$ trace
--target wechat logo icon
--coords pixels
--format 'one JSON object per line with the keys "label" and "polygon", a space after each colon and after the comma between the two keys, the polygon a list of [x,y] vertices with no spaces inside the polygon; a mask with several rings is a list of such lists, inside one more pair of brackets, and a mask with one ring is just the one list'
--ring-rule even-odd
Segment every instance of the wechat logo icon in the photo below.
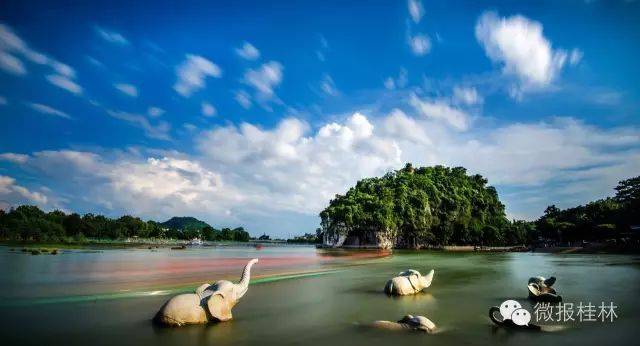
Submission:
{"label": "wechat logo icon", "polygon": [[527,326],[531,320],[531,313],[522,307],[520,303],[514,300],[507,300],[501,304],[499,309],[504,321],[509,320],[513,321],[514,324],[521,326]]}

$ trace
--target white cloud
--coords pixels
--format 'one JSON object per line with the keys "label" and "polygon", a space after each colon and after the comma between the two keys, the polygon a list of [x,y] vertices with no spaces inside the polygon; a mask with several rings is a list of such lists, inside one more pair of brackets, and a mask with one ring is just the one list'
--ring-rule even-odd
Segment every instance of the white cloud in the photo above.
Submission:
{"label": "white cloud", "polygon": [[0,51],[0,68],[9,73],[16,75],[23,75],[27,73],[27,71],[23,63],[19,59],[12,55],[6,52]]}
{"label": "white cloud", "polygon": [[336,88],[335,84],[331,76],[327,74],[325,74],[322,79],[320,83],[320,87],[323,92],[327,95],[331,96],[335,96],[339,94],[339,92]]}
{"label": "white cloud", "polygon": [[271,209],[310,213],[316,213],[335,193],[342,192],[359,177],[377,175],[400,164],[400,151],[393,141],[375,137],[373,124],[363,114],[355,113],[343,123],[328,123],[310,134],[308,124],[292,117],[282,121],[273,130],[264,130],[250,124],[245,123],[238,127],[232,126],[215,128],[199,136],[198,148],[202,152],[204,161],[228,179],[227,183],[242,189],[249,208]]}
{"label": "white cloud", "polygon": [[147,114],[151,117],[158,117],[164,114],[165,112],[166,111],[158,107],[149,107],[147,111]]}
{"label": "white cloud", "polygon": [[138,127],[143,129],[147,137],[156,139],[165,140],[170,140],[171,138],[169,133],[170,131],[170,124],[164,121],[160,121],[154,126],[144,115],[129,113],[120,111],[106,110],[107,114],[114,118],[128,122]]}
{"label": "white cloud", "polygon": [[404,68],[400,68],[400,71],[397,77],[398,78],[391,77],[389,77],[385,80],[384,84],[385,88],[389,90],[393,90],[397,88],[400,89],[404,88],[407,84],[408,80],[408,71]]}
{"label": "white cloud", "polygon": [[28,155],[12,153],[8,152],[10,153],[4,153],[0,154],[0,160],[8,161],[14,163],[20,164],[25,163],[28,159]]}
{"label": "white cloud", "polygon": [[260,56],[260,51],[254,46],[250,43],[248,42],[244,42],[241,48],[236,48],[235,51],[237,55],[246,60],[257,60]]}
{"label": "white cloud", "polygon": [[[479,18],[476,24],[475,31],[476,38],[482,45],[487,55],[492,61],[501,65],[504,74],[516,77],[520,83],[516,91],[512,92],[512,96],[519,96],[524,91],[546,87],[554,81],[567,61],[568,55],[566,51],[561,49],[553,49],[551,43],[543,34],[543,24],[520,15],[512,16],[507,18],[498,16],[496,12],[485,12]],[[580,60],[580,50],[575,50],[572,59],[574,65]]]}
{"label": "white cloud", "polygon": [[427,133],[424,128],[425,125],[421,124],[418,120],[408,116],[402,111],[398,109],[394,109],[387,117],[382,120],[383,125],[382,130],[384,135],[393,138],[427,146],[431,145],[432,143]]}
{"label": "white cloud", "polygon": [[190,132],[193,132],[197,130],[197,126],[193,125],[195,124],[188,123],[184,123],[183,126],[184,129]]}
{"label": "white cloud", "polygon": [[137,87],[131,84],[123,83],[117,83],[113,85],[115,86],[114,87],[121,92],[129,96],[134,98],[138,96],[138,91]]}
{"label": "white cloud", "polygon": [[453,90],[453,98],[454,102],[469,105],[481,104],[484,100],[478,93],[476,89],[472,87],[462,87],[456,86]]}
{"label": "white cloud", "polygon": [[201,114],[207,117],[212,117],[216,115],[216,108],[211,104],[207,102],[202,102],[201,105]]}
{"label": "white cloud", "polygon": [[412,94],[409,101],[410,105],[414,107],[418,113],[426,117],[438,120],[446,123],[457,130],[464,131],[468,129],[470,121],[469,115],[463,111],[450,105],[446,100],[422,100],[417,95]]}
{"label": "white cloud", "polygon": [[248,69],[244,75],[244,82],[256,89],[256,98],[263,100],[270,100],[274,95],[274,88],[278,86],[282,82],[283,74],[283,67],[279,62],[271,61],[261,65],[259,69]]}
{"label": "white cloud", "polygon": [[[29,161],[32,168],[37,170],[56,180],[59,184],[59,188],[68,194],[85,196],[83,200],[85,204],[89,201],[110,209],[116,209],[137,215],[149,215],[163,217],[180,214],[199,215],[210,213],[223,216],[227,210],[222,206],[241,200],[240,194],[225,187],[219,174],[205,168],[197,161],[171,156],[150,157],[146,158],[133,155],[111,157],[99,155],[95,153],[69,150],[35,152]],[[74,176],[73,183],[64,177]],[[65,173],[60,172],[58,167],[65,167]]]}
{"label": "white cloud", "polygon": [[234,98],[243,108],[248,109],[251,107],[252,103],[250,95],[245,91],[243,90],[239,90],[241,91],[237,91],[234,95]]}
{"label": "white cloud", "polygon": [[31,191],[23,186],[17,185],[15,179],[8,176],[0,175],[0,199],[8,201],[14,204],[33,204],[44,205],[48,202],[47,196],[39,192]]}
{"label": "white cloud", "polygon": [[579,63],[582,59],[584,54],[583,53],[580,49],[573,49],[570,54],[569,58],[569,62],[571,65],[575,65]]}
{"label": "white cloud", "polygon": [[424,9],[422,4],[420,0],[408,0],[408,9],[411,17],[415,23],[421,22],[420,21],[424,14]]}
{"label": "white cloud", "polygon": [[62,75],[53,74],[45,77],[50,83],[54,85],[70,92],[77,95],[82,93],[82,87],[70,79]]}
{"label": "white cloud", "polygon": [[426,34],[418,34],[413,36],[409,37],[409,44],[414,55],[419,56],[423,56],[429,53],[431,46],[431,42],[429,38]]}
{"label": "white cloud", "polygon": [[7,72],[18,75],[25,75],[27,72],[27,68],[19,56],[33,63],[41,65],[46,65],[52,69],[54,73],[46,78],[55,85],[77,94],[81,89],[76,83],[70,80],[76,77],[75,70],[68,65],[54,59],[33,49],[23,40],[7,25],[0,23],[0,67]]}
{"label": "white cloud", "polygon": [[214,63],[201,56],[188,54],[185,59],[176,69],[177,80],[174,86],[174,90],[185,97],[189,97],[192,93],[206,87],[205,81],[207,77],[221,78],[222,73],[221,69]]}
{"label": "white cloud", "polygon": [[130,43],[129,42],[124,36],[117,32],[96,26],[95,29],[97,34],[103,39],[108,42],[120,45],[127,45]]}
{"label": "white cloud", "polygon": [[52,115],[60,117],[67,119],[71,119],[70,115],[64,112],[47,105],[36,103],[26,103],[27,106],[40,113]]}

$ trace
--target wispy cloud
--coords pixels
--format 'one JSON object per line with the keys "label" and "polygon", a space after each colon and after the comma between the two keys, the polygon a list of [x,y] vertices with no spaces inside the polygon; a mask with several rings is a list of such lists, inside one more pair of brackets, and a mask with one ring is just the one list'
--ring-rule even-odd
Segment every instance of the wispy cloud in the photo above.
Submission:
{"label": "wispy cloud", "polygon": [[470,87],[464,87],[456,86],[453,90],[453,98],[454,102],[469,105],[481,104],[484,101],[481,95],[477,92],[476,88]]}
{"label": "wispy cloud", "polygon": [[170,140],[171,138],[169,133],[170,129],[170,125],[164,121],[160,121],[154,126],[145,116],[138,114],[130,113],[119,111],[107,110],[107,114],[114,118],[128,122],[144,130],[146,136],[150,138],[164,140]]}
{"label": "wispy cloud", "polygon": [[429,118],[444,122],[457,130],[464,131],[468,129],[470,118],[463,110],[456,108],[451,105],[445,100],[440,99],[430,100],[421,99],[414,94],[412,94],[409,102],[411,106],[413,106],[418,113]]}
{"label": "wispy cloud", "polygon": [[13,55],[3,51],[0,51],[0,68],[6,72],[11,74],[18,75],[23,75],[27,73],[26,67],[24,65],[20,60]]}
{"label": "wispy cloud", "polygon": [[72,80],[62,75],[53,74],[46,76],[46,79],[52,84],[65,90],[77,95],[81,94],[83,90],[81,86],[76,83]]}
{"label": "wispy cloud", "polygon": [[222,74],[222,70],[215,64],[209,60],[201,56],[188,54],[185,59],[176,69],[177,80],[174,85],[174,90],[184,97],[190,97],[192,93],[206,87],[206,82],[205,81],[207,77],[221,78]]}
{"label": "wispy cloud", "polygon": [[238,104],[245,109],[249,109],[252,105],[251,97],[250,96],[247,92],[243,90],[240,90],[236,92],[235,91],[234,98]]}
{"label": "wispy cloud", "polygon": [[0,160],[8,161],[13,163],[22,164],[28,161],[29,156],[28,155],[13,153],[8,152],[10,153],[1,153],[0,156]]}
{"label": "wispy cloud", "polygon": [[424,9],[422,4],[420,0],[408,0],[408,9],[411,17],[414,22],[416,23],[420,22],[420,21],[424,14]]}
{"label": "wispy cloud", "polygon": [[325,74],[322,79],[320,83],[320,87],[323,92],[327,95],[331,96],[335,96],[339,94],[339,93],[331,76],[327,74]]}
{"label": "wispy cloud", "polygon": [[124,94],[134,98],[138,96],[138,91],[137,87],[131,84],[123,83],[117,83],[113,85],[115,88]]}
{"label": "wispy cloud", "polygon": [[60,117],[67,119],[71,119],[71,116],[64,112],[47,105],[38,103],[26,103],[27,106],[40,113],[52,115]]}
{"label": "wispy cloud", "polygon": [[33,49],[22,39],[7,25],[0,23],[0,68],[6,72],[16,75],[26,75],[28,72],[27,68],[21,58],[39,65],[45,65],[52,69],[53,74],[47,75],[47,80],[54,85],[76,94],[81,93],[82,89],[73,79],[76,77],[76,72],[72,67]]}
{"label": "wispy cloud", "polygon": [[257,60],[260,56],[260,51],[254,46],[250,43],[248,42],[244,42],[241,48],[236,48],[235,51],[237,55],[246,60]]}
{"label": "wispy cloud", "polygon": [[165,113],[165,110],[162,109],[158,107],[149,107],[147,111],[147,114],[152,117],[158,117]]}
{"label": "wispy cloud", "polygon": [[94,28],[96,32],[100,37],[106,41],[114,44],[123,45],[128,45],[129,41],[121,34],[115,31],[107,29],[102,27],[96,26]]}
{"label": "wispy cloud", "polygon": [[212,117],[216,115],[216,108],[211,104],[207,102],[202,102],[201,105],[201,112],[204,116],[208,117]]}
{"label": "wispy cloud", "polygon": [[408,42],[414,55],[419,56],[423,56],[429,53],[431,49],[431,42],[429,38],[426,34],[416,34],[408,38]]}
{"label": "wispy cloud", "polygon": [[248,69],[244,75],[244,83],[253,87],[256,91],[256,98],[263,100],[270,100],[274,95],[274,89],[282,82],[283,76],[283,71],[284,67],[278,61],[270,61],[260,66],[258,69]]}
{"label": "wispy cloud", "polygon": [[400,89],[404,88],[407,85],[408,81],[408,72],[405,68],[401,68],[397,77],[395,77],[395,78],[391,76],[386,79],[385,78],[384,84],[385,88],[389,90],[393,90],[397,88]]}

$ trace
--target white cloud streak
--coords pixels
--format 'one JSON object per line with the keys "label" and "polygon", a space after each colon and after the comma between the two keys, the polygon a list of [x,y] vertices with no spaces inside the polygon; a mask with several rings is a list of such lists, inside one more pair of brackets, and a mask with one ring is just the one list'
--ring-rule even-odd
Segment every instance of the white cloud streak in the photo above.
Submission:
{"label": "white cloud streak", "polygon": [[260,56],[260,51],[254,46],[250,43],[248,42],[244,42],[241,48],[236,48],[235,51],[237,55],[246,60],[253,61],[253,60],[257,60]]}
{"label": "white cloud streak", "polygon": [[206,85],[206,78],[209,77],[220,78],[222,75],[222,70],[215,64],[209,60],[201,56],[191,54],[187,54],[185,59],[176,69],[177,80],[174,86],[174,90],[184,97],[190,97],[195,92],[205,87]]}
{"label": "white cloud streak", "polygon": [[36,111],[45,114],[52,115],[67,119],[71,119],[70,115],[64,112],[47,105],[38,103],[26,103],[27,106]]}

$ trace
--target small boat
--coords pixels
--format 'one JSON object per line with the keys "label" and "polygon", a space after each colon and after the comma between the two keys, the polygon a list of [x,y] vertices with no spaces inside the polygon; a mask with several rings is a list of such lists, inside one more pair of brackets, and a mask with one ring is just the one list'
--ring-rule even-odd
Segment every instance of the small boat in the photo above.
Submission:
{"label": "small boat", "polygon": [[203,245],[203,241],[202,240],[198,238],[194,238],[189,241],[188,245],[193,246],[198,246]]}

